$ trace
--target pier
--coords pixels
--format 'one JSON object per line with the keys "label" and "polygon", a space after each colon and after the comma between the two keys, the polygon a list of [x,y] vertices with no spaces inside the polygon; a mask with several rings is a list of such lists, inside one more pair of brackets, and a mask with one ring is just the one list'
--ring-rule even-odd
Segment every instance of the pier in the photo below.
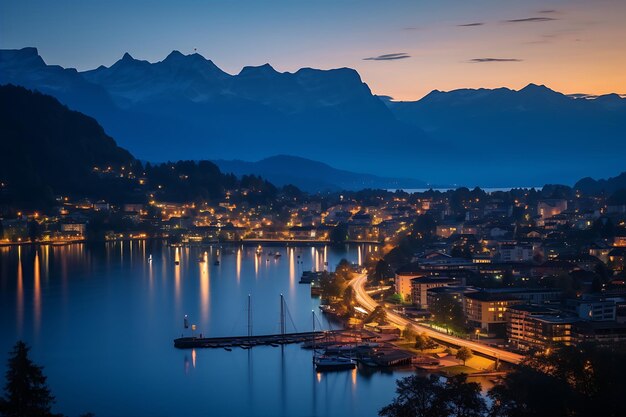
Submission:
{"label": "pier", "polygon": [[[282,294],[280,294],[280,333],[276,334],[258,335],[253,335],[252,303],[250,294],[248,295],[247,318],[247,336],[224,336],[216,337],[188,336],[184,336],[174,339],[174,346],[179,349],[200,348],[225,348],[240,347],[244,349],[248,349],[255,346],[266,345],[275,346],[296,343],[314,343],[318,341],[328,342],[334,339],[334,341],[343,334],[351,332],[348,330],[316,330],[315,325],[315,314],[313,311],[313,326],[312,331],[302,332],[298,332],[292,319]],[[288,317],[295,331],[290,333],[287,332],[287,319]],[[184,324],[185,330],[190,326],[185,315]],[[192,325],[192,331],[195,331],[195,325]]]}
{"label": "pier", "polygon": [[323,340],[337,336],[350,331],[342,330],[335,330],[331,331],[322,331],[274,334],[266,335],[244,336],[222,337],[212,337],[208,338],[202,337],[182,337],[174,340],[174,346],[181,349],[198,348],[215,348],[236,347],[249,348],[262,345],[282,345],[287,344],[309,342],[313,340]]}

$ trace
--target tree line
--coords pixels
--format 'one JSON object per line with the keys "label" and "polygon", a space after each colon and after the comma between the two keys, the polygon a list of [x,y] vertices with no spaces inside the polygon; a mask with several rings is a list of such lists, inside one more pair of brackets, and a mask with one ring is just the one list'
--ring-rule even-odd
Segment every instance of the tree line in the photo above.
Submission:
{"label": "tree line", "polygon": [[437,376],[410,375],[397,381],[396,396],[391,404],[378,411],[381,417],[533,417],[537,416],[556,417],[617,417],[626,415],[626,401],[621,397],[626,390],[626,351],[623,346],[609,348],[586,344],[582,346],[559,346],[531,356],[505,376],[503,380],[483,395],[478,383],[467,381],[467,376],[462,374],[445,379]]}

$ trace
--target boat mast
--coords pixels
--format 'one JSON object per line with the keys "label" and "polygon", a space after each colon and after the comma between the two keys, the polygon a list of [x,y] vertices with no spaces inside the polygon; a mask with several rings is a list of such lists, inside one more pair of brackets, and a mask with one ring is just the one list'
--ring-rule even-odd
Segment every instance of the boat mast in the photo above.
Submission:
{"label": "boat mast", "polygon": [[315,324],[315,312],[316,311],[312,310],[312,327],[313,331],[312,335],[313,357],[313,361],[315,364],[316,356],[316,343]]}
{"label": "boat mast", "polygon": [[248,337],[250,338],[252,335],[252,319],[251,300],[251,296],[249,293],[248,298]]}
{"label": "boat mast", "polygon": [[286,335],[285,334],[285,319],[284,302],[284,298],[283,294],[280,294],[280,331],[282,336]]}

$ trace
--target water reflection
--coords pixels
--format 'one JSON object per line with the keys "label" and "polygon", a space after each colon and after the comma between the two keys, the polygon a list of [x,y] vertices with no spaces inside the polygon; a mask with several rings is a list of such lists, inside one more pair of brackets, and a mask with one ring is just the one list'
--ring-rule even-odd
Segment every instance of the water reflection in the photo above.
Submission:
{"label": "water reflection", "polygon": [[180,252],[178,246],[175,249],[175,260],[174,269],[175,269],[174,273],[175,277],[175,297],[177,309],[178,311],[180,306],[181,278]]}
{"label": "water reflection", "polygon": [[39,256],[38,252],[35,252],[33,277],[34,275],[34,293],[33,297],[34,315],[34,321],[35,333],[38,334],[40,326],[41,318],[41,280],[40,273]]}
{"label": "water reflection", "polygon": [[260,255],[259,255],[255,253],[254,260],[254,265],[255,277],[259,278],[258,277],[259,267],[259,261]]}
{"label": "water reflection", "polygon": [[206,327],[208,323],[209,319],[209,313],[210,293],[209,295],[210,287],[210,278],[208,256],[206,251],[202,256],[202,260],[200,270],[200,292],[201,314],[201,318],[203,326]]}
{"label": "water reflection", "polygon": [[238,247],[236,253],[236,274],[237,282],[239,283],[241,279],[241,269],[242,255],[242,251],[241,247]]}
{"label": "water reflection", "polygon": [[[58,408],[68,415],[77,415],[90,408],[98,415],[118,416],[144,414],[180,415],[182,403],[188,415],[260,416],[265,415],[319,415],[357,417],[368,414],[361,411],[379,409],[384,403],[378,399],[382,394],[386,403],[393,395],[395,376],[379,374],[366,377],[359,372],[318,375],[311,364],[311,353],[294,344],[282,348],[262,347],[246,350],[235,348],[230,351],[215,349],[181,351],[172,347],[172,339],[190,331],[181,329],[183,314],[189,314],[190,323],[198,323],[197,333],[213,336],[246,334],[246,296],[253,293],[255,334],[277,332],[279,325],[279,294],[283,293],[290,312],[285,323],[289,331],[294,327],[303,331],[311,329],[311,310],[318,311],[319,299],[310,297],[310,287],[297,283],[301,270],[322,269],[327,261],[333,268],[343,257],[354,263],[359,255],[356,245],[342,250],[323,247],[304,247],[272,248],[272,252],[281,251],[284,258],[266,262],[268,247],[262,257],[257,257],[253,246],[238,246],[219,250],[222,256],[219,269],[212,265],[215,248],[176,248],[157,242],[111,242],[101,246],[76,245],[36,249],[30,246],[0,251],[0,269],[5,286],[0,293],[0,318],[11,318],[0,322],[0,351],[8,352],[15,341],[23,335],[32,346],[33,359],[44,365],[54,388]],[[87,374],[98,386],[81,384]],[[121,381],[112,388],[107,383],[112,380]],[[231,401],[237,392],[242,401]],[[353,408],[357,397],[360,410]],[[323,327],[329,327],[320,314]],[[61,296],[65,286],[68,295]]]}
{"label": "water reflection", "polygon": [[289,272],[290,292],[292,295],[295,290],[295,281],[296,277],[295,266],[294,249],[292,248],[288,248],[287,251],[288,251],[289,261]]}
{"label": "water reflection", "polygon": [[18,333],[21,337],[22,332],[24,316],[24,297],[23,274],[21,256],[21,246],[18,246],[18,255],[17,276],[16,307],[17,325]]}

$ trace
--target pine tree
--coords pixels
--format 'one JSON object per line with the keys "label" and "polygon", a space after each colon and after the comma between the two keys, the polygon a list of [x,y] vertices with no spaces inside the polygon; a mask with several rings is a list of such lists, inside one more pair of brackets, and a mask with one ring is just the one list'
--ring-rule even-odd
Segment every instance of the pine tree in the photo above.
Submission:
{"label": "pine tree", "polygon": [[30,349],[24,342],[18,341],[14,347],[8,362],[8,369],[6,373],[5,398],[0,399],[0,415],[8,417],[22,417],[26,416],[35,417],[48,417],[53,415],[50,410],[53,403],[54,399],[46,383],[46,377],[42,372],[42,367],[35,365],[28,357],[28,353]]}

